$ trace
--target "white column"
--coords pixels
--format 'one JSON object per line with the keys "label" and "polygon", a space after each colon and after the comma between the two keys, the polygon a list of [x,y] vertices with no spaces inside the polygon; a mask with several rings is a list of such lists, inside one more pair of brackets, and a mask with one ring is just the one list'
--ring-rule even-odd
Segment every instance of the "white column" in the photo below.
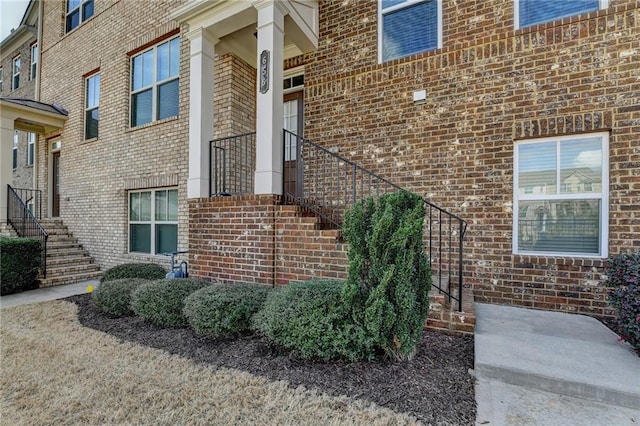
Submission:
{"label": "white column", "polygon": [[219,41],[209,32],[203,28],[196,28],[185,35],[190,39],[189,122],[189,174],[187,188],[188,198],[194,198],[209,197],[209,176],[210,172],[209,141],[213,139],[214,91],[214,66],[215,44]]}
{"label": "white column", "polygon": [[12,161],[13,157],[12,153],[14,136],[14,117],[2,117],[0,121],[0,223],[6,223],[7,217],[7,185],[12,183],[13,166]]}
{"label": "white column", "polygon": [[[258,68],[256,134],[256,153],[255,194],[283,194],[283,61],[284,37],[284,19],[285,11],[281,3],[272,0],[255,2],[254,6],[258,12],[258,23],[257,44]],[[263,94],[261,90],[261,56],[263,52],[268,52],[269,62],[267,69],[268,79],[268,90]]]}

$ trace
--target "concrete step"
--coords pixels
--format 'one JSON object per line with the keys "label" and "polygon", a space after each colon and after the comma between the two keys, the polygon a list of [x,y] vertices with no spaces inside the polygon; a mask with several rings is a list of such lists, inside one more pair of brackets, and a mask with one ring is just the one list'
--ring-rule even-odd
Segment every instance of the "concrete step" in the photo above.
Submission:
{"label": "concrete step", "polygon": [[47,253],[54,253],[63,251],[67,249],[81,249],[82,246],[76,242],[72,241],[55,241],[51,243],[47,242]]}
{"label": "concrete step", "polygon": [[78,251],[77,253],[71,252],[64,256],[47,256],[47,268],[52,267],[51,268],[59,266],[79,264],[92,264],[96,261],[83,251]]}
{"label": "concrete step", "polygon": [[47,264],[47,278],[54,278],[64,276],[80,274],[85,272],[88,273],[92,273],[100,270],[99,266],[94,263],[89,263],[87,264],[61,265],[50,267]]}
{"label": "concrete step", "polygon": [[640,407],[640,358],[627,343],[618,341],[618,336],[597,320],[588,316],[478,303],[476,307],[477,319],[475,333],[475,372],[477,377],[496,380],[511,384],[578,398],[632,408]]}
{"label": "concrete step", "polygon": [[39,287],[46,287],[67,284],[71,284],[94,279],[99,279],[102,275],[102,271],[92,271],[83,273],[68,275],[56,277],[43,279],[39,279]]}

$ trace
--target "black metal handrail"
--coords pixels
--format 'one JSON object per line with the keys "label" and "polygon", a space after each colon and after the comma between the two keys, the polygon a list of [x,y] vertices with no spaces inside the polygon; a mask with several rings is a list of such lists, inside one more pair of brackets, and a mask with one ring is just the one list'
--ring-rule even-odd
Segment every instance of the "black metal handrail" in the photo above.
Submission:
{"label": "black metal handrail", "polygon": [[235,194],[254,194],[254,178],[256,162],[256,145],[255,132],[212,140],[209,144],[210,171],[209,178],[209,196],[225,196]]}
{"label": "black metal handrail", "polygon": [[42,245],[41,258],[41,275],[46,279],[46,259],[48,234],[41,225],[36,217],[30,210],[25,202],[16,190],[9,185],[8,184],[7,207],[7,224],[12,227],[19,237],[36,239],[40,240]]}
{"label": "black metal handrail", "polygon": [[[289,131],[284,130],[285,163],[284,168],[284,196],[285,202],[299,205],[320,217],[324,222],[340,228],[346,210],[360,200],[371,196],[376,197],[387,193],[406,190],[397,185],[332,152],[328,149],[314,143]],[[423,198],[425,206],[425,238],[432,271],[435,272],[433,286],[448,297],[450,303],[453,300],[457,302],[459,312],[462,308],[463,272],[463,242],[468,223],[463,219]],[[286,169],[296,174],[294,179],[286,174]],[[452,288],[453,283],[457,283],[457,288]]]}
{"label": "black metal handrail", "polygon": [[23,202],[29,209],[35,217],[38,220],[42,219],[42,191],[37,189],[13,188],[14,191]]}

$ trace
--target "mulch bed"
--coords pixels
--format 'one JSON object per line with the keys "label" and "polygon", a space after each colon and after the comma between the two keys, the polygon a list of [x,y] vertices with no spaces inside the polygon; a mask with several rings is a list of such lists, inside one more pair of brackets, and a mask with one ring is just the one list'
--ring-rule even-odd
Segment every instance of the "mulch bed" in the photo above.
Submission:
{"label": "mulch bed", "polygon": [[189,328],[159,328],[137,317],[111,318],[95,308],[89,294],[67,298],[79,306],[79,320],[83,326],[105,332],[124,340],[159,349],[211,365],[241,370],[273,380],[285,380],[295,387],[299,385],[320,390],[330,395],[338,396],[342,395],[372,402],[395,411],[413,415],[425,424],[444,424],[471,425],[475,423],[476,409],[473,377],[468,373],[474,364],[473,337],[455,337],[425,330],[423,339],[413,360],[406,362],[323,363],[300,360],[277,352],[258,336],[249,335],[230,340],[214,340],[198,336]]}

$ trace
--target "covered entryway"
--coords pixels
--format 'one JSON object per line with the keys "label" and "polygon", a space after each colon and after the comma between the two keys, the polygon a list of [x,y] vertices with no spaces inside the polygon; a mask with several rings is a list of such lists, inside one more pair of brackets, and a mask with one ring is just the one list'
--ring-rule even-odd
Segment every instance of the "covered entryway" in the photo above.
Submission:
{"label": "covered entryway", "polygon": [[259,0],[252,2],[225,0],[217,0],[205,2],[192,0],[175,12],[171,17],[182,24],[188,24],[190,29],[186,36],[190,41],[190,57],[189,162],[188,198],[209,197],[211,160],[209,153],[209,142],[213,137],[215,63],[214,58],[216,54],[232,53],[256,69],[256,115],[254,193],[282,195],[285,183],[285,149],[283,140],[284,106],[283,69],[285,60],[318,49],[318,0]]}
{"label": "covered entryway", "polygon": [[57,106],[31,100],[24,99],[0,98],[0,222],[6,222],[8,205],[8,187],[12,181],[12,155],[14,131],[19,130],[40,134],[49,134],[62,129],[67,118],[67,111]]}

